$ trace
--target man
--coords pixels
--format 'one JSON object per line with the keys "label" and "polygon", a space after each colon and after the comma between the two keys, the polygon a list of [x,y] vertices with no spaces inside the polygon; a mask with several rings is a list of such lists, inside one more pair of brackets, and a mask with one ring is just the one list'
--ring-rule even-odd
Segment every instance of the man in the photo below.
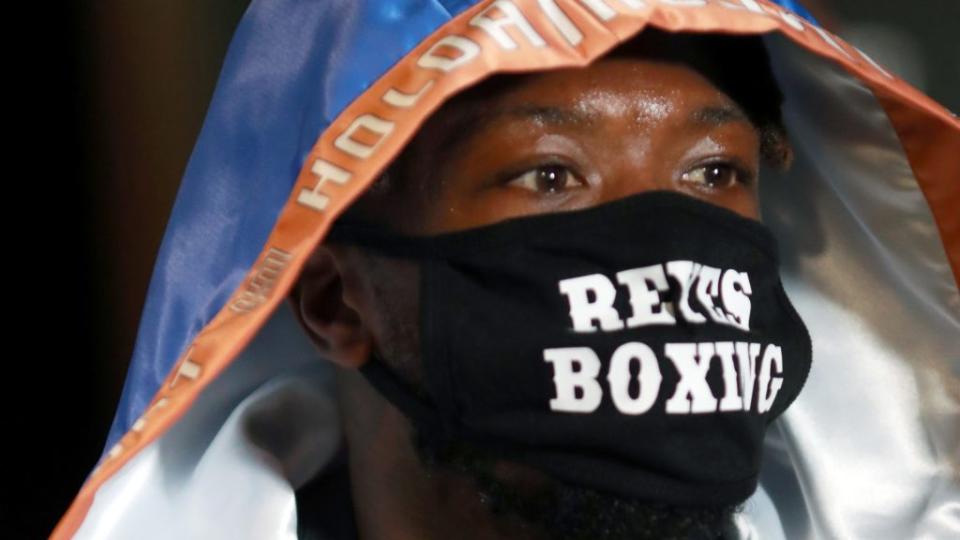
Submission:
{"label": "man", "polygon": [[[759,39],[671,34],[650,30],[589,66],[521,76],[498,76],[460,95],[434,114],[380,182],[352,208],[347,217],[419,235],[471,229],[514,217],[587,208],[649,190],[673,190],[759,221],[760,163],[783,169],[789,149],[779,114],[780,96]],[[317,248],[291,295],[292,306],[322,355],[342,367],[337,386],[346,432],[355,506],[363,538],[690,538],[720,538],[732,517],[734,504],[684,507],[614,495],[581,486],[568,485],[494,455],[480,458],[472,447],[429,453],[410,432],[410,422],[356,374],[373,350],[425,396],[416,265],[334,242]],[[313,512],[325,512],[323,507],[299,508],[299,520],[310,524]],[[490,331],[478,324],[472,332]],[[529,360],[517,351],[517,362]]]}
{"label": "man", "polygon": [[[107,451],[53,537],[282,538],[316,535],[322,538],[620,538],[624,537],[837,538],[950,538],[960,531],[951,511],[960,496],[954,465],[956,302],[960,257],[956,212],[960,122],[859,52],[782,5],[753,0],[510,0],[362,3],[254,2],[238,30],[161,249],[134,359]],[[744,34],[743,38],[680,37],[684,34]],[[774,176],[796,153],[791,174]]]}

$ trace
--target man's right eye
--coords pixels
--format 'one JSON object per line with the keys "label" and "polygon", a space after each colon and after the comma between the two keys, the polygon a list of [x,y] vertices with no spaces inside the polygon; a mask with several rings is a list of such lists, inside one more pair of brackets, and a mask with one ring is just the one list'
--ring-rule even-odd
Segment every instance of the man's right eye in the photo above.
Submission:
{"label": "man's right eye", "polygon": [[531,169],[512,179],[506,184],[509,186],[518,187],[539,193],[556,194],[564,192],[570,189],[574,189],[585,186],[586,182],[578,178],[568,167],[561,165],[544,165]]}

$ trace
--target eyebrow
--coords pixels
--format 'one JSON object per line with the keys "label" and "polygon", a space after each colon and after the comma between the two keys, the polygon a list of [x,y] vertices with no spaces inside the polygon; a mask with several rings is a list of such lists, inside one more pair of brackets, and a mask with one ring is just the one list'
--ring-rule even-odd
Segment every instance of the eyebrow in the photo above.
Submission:
{"label": "eyebrow", "polygon": [[476,108],[466,112],[453,119],[448,125],[449,130],[453,132],[458,140],[468,137],[485,129],[492,124],[505,119],[511,119],[531,121],[536,123],[558,127],[575,127],[579,128],[595,126],[599,116],[574,109],[552,106],[531,104],[527,103],[508,107]]}
{"label": "eyebrow", "polygon": [[599,117],[593,114],[568,108],[530,104],[521,104],[516,106],[487,108],[477,107],[462,111],[446,122],[443,129],[444,135],[438,146],[438,155],[444,155],[454,150],[491,125],[505,119],[513,119],[524,120],[555,127],[574,128],[588,128],[595,127]]}
{"label": "eyebrow", "polygon": [[[496,109],[479,112],[474,116],[473,120],[479,122],[473,129],[478,130],[504,117],[531,120],[540,123],[554,125],[560,127],[593,127],[598,123],[599,115],[574,109],[549,106],[541,106],[530,104],[525,104],[513,107]],[[738,106],[727,104],[703,106],[690,114],[688,122],[709,127],[719,127],[726,124],[737,122],[750,123],[750,119]]]}
{"label": "eyebrow", "polygon": [[599,116],[574,109],[549,106],[540,106],[529,104],[524,104],[519,106],[502,109],[498,111],[494,110],[490,121],[502,116],[532,120],[539,123],[550,124],[562,127],[590,127],[596,124]]}
{"label": "eyebrow", "polygon": [[[438,155],[447,155],[481,131],[492,124],[505,118],[520,119],[557,127],[574,128],[595,128],[599,119],[599,115],[575,109],[531,104],[522,104],[517,106],[507,107],[498,107],[490,109],[476,108],[458,114],[447,123],[444,130],[445,134],[438,147]],[[687,120],[689,124],[704,127],[719,127],[732,123],[753,124],[745,113],[736,105],[720,104],[701,107],[690,114]]]}
{"label": "eyebrow", "polygon": [[696,110],[689,116],[689,122],[695,124],[707,127],[720,127],[726,124],[738,122],[752,124],[749,118],[739,107],[731,105],[724,104],[706,106]]}

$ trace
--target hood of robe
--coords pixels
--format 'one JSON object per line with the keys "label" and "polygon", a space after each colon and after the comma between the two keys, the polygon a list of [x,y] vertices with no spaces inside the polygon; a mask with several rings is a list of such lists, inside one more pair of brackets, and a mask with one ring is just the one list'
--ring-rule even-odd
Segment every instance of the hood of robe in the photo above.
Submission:
{"label": "hood of robe", "polygon": [[[650,26],[670,31],[762,35],[785,100],[783,117],[797,156],[790,174],[799,181],[772,183],[762,194],[764,220],[778,238],[783,254],[781,273],[786,291],[808,327],[813,343],[813,364],[802,393],[768,431],[758,489],[737,521],[740,538],[960,538],[960,122],[957,117],[815,22],[793,0],[253,0],[233,37],[207,117],[183,178],[155,265],[124,390],[104,453],[53,533],[53,538],[296,538],[295,490],[313,477],[336,452],[340,438],[330,364],[321,360],[284,301],[306,259],[337,217],[375,180],[432,112],[451,96],[491,74],[585,65]],[[517,27],[502,36],[493,20]]]}

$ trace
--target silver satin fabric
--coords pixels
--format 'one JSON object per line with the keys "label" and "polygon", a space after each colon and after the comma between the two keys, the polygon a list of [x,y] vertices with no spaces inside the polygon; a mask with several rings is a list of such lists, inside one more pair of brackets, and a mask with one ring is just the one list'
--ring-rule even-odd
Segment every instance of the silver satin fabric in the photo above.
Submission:
{"label": "silver satin fabric", "polygon": [[785,475],[774,467],[765,467],[763,483],[780,510],[787,538],[844,538],[885,539],[960,538],[960,406],[960,298],[932,217],[887,118],[868,91],[824,59],[806,54],[777,36],[767,40],[776,57],[790,60],[773,64],[787,96],[786,119],[801,160],[787,179],[763,185],[764,217],[782,244],[784,286],[812,334],[813,364],[806,386],[768,439],[768,466],[775,459],[793,468],[795,481],[773,481]]}
{"label": "silver satin fabric", "polygon": [[[808,381],[796,401],[768,432],[759,487],[735,522],[740,540],[862,539],[867,540],[960,539],[960,300],[934,222],[889,122],[870,92],[827,60],[806,53],[776,34],[767,37],[778,78],[787,95],[786,119],[798,155],[792,174],[782,177],[765,172],[761,184],[762,216],[780,240],[785,289],[809,328],[813,342],[813,361]],[[332,457],[340,437],[329,363],[319,359],[284,304],[243,354],[205,392],[185,418],[102,487],[76,539],[134,538],[291,539],[296,537],[295,491]],[[269,439],[263,423],[284,434],[282,446]]]}
{"label": "silver satin fabric", "polygon": [[295,489],[305,483],[332,458],[341,439],[330,364],[319,359],[286,305],[282,307],[230,367],[202,394],[188,413],[157,441],[135,457],[97,492],[94,502],[75,539],[296,540]]}

